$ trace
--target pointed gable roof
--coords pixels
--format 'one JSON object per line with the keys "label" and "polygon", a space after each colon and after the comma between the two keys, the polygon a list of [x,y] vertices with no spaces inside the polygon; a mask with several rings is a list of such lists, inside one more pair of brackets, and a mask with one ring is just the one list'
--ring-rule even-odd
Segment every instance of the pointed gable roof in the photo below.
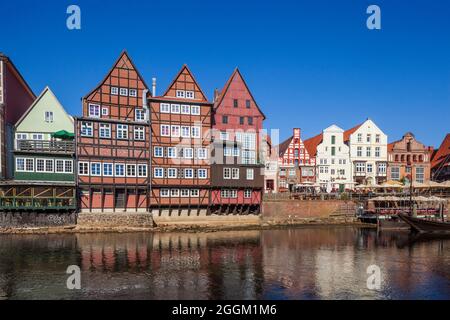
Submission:
{"label": "pointed gable roof", "polygon": [[321,142],[322,144],[323,137],[323,133],[322,133],[303,141],[304,145],[310,156],[311,156],[315,157],[317,154],[317,147]]}
{"label": "pointed gable roof", "polygon": [[249,94],[255,104],[256,107],[265,121],[266,117],[265,115],[262,111],[256,101],[253,95],[246,82],[238,68],[235,68],[235,69],[217,98],[214,109],[215,108],[216,110],[221,104],[232,83],[235,81],[237,81],[241,80]]}
{"label": "pointed gable roof", "polygon": [[[148,89],[148,87],[144,79],[141,75],[139,71],[136,67],[131,58],[126,50],[123,50],[120,55],[111,68],[107,74],[99,84],[90,92],[83,98],[86,99],[93,94],[95,94],[108,79],[111,76],[115,69],[121,68],[122,69],[128,69],[133,70],[137,73],[138,79],[139,80],[143,83],[146,89]],[[149,90],[148,94],[151,95],[151,93]]]}
{"label": "pointed gable roof", "polygon": [[288,149],[291,142],[294,137],[295,136],[291,136],[291,137],[287,139],[283,142],[279,144],[278,151],[279,149],[279,155],[280,157],[284,155],[287,149]]}
{"label": "pointed gable roof", "polygon": [[27,117],[33,110],[36,106],[37,106],[47,97],[48,97],[55,107],[60,109],[68,118],[72,123],[74,122],[73,117],[70,116],[66,111],[62,105],[54,94],[48,86],[47,86],[35,100],[30,106],[27,110],[17,122],[15,125],[15,128],[18,128],[19,126]]}
{"label": "pointed gable roof", "polygon": [[207,102],[208,100],[195,78],[193,74],[190,70],[186,64],[184,64],[171,83],[163,95],[165,97],[171,97],[176,98],[176,90],[194,91],[195,96],[195,100],[199,100]]}
{"label": "pointed gable roof", "polygon": [[345,131],[344,134],[344,142],[350,141],[349,140],[351,135],[359,129],[362,125],[363,124],[358,124],[358,125],[352,128]]}
{"label": "pointed gable roof", "polygon": [[444,139],[438,150],[434,153],[432,160],[432,168],[434,168],[439,165],[449,157],[450,153],[450,133],[448,133]]}

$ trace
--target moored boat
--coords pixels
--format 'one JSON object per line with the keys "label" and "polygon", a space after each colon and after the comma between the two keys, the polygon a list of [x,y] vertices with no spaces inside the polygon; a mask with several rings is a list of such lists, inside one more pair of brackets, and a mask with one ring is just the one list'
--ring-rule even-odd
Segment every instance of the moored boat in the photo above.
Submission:
{"label": "moored boat", "polygon": [[432,220],[428,220],[419,218],[412,217],[404,214],[398,214],[399,218],[401,219],[409,225],[410,225],[412,229],[420,233],[429,233],[450,234],[450,223],[441,221]]}

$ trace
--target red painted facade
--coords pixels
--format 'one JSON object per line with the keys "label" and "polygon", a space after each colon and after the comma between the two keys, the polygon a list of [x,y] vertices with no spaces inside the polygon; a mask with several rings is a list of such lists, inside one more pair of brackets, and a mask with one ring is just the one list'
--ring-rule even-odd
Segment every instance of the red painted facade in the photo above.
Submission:
{"label": "red painted facade", "polygon": [[214,162],[211,167],[212,175],[211,211],[215,213],[226,213],[230,212],[239,213],[250,212],[254,213],[259,212],[262,199],[262,194],[264,186],[264,167],[260,158],[260,151],[263,122],[265,117],[255,100],[250,90],[238,69],[236,69],[231,76],[220,93],[215,99],[213,119]]}
{"label": "red painted facade", "polygon": [[80,208],[85,211],[146,211],[149,205],[148,199],[150,154],[150,130],[146,100],[148,88],[127,53],[123,52],[106,77],[96,88],[83,99],[83,116],[76,119],[75,129],[77,141],[78,183],[81,195]]}

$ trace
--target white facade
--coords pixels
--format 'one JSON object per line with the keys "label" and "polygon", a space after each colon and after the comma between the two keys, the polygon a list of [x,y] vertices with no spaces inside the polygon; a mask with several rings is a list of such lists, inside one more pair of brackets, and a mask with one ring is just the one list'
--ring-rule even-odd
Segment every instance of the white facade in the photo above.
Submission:
{"label": "white facade", "polygon": [[335,190],[349,189],[353,189],[352,166],[350,159],[350,149],[344,140],[344,130],[335,125],[332,125],[323,131],[322,142],[317,147],[316,164],[317,162],[317,181],[322,188],[331,188]]}
{"label": "white facade", "polygon": [[387,174],[387,142],[388,138],[386,134],[384,134],[372,120],[368,119],[354,132],[349,136],[350,155],[350,159],[352,162],[352,175],[355,182],[372,185],[386,180]]}

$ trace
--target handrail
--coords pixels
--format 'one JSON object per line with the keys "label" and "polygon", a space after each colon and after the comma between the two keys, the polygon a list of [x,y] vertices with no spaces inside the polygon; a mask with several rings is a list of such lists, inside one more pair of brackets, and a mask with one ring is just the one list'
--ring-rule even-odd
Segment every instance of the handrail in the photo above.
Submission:
{"label": "handrail", "polygon": [[71,153],[75,153],[75,143],[72,141],[38,140],[17,140],[16,147],[16,151],[39,152],[50,152]]}

